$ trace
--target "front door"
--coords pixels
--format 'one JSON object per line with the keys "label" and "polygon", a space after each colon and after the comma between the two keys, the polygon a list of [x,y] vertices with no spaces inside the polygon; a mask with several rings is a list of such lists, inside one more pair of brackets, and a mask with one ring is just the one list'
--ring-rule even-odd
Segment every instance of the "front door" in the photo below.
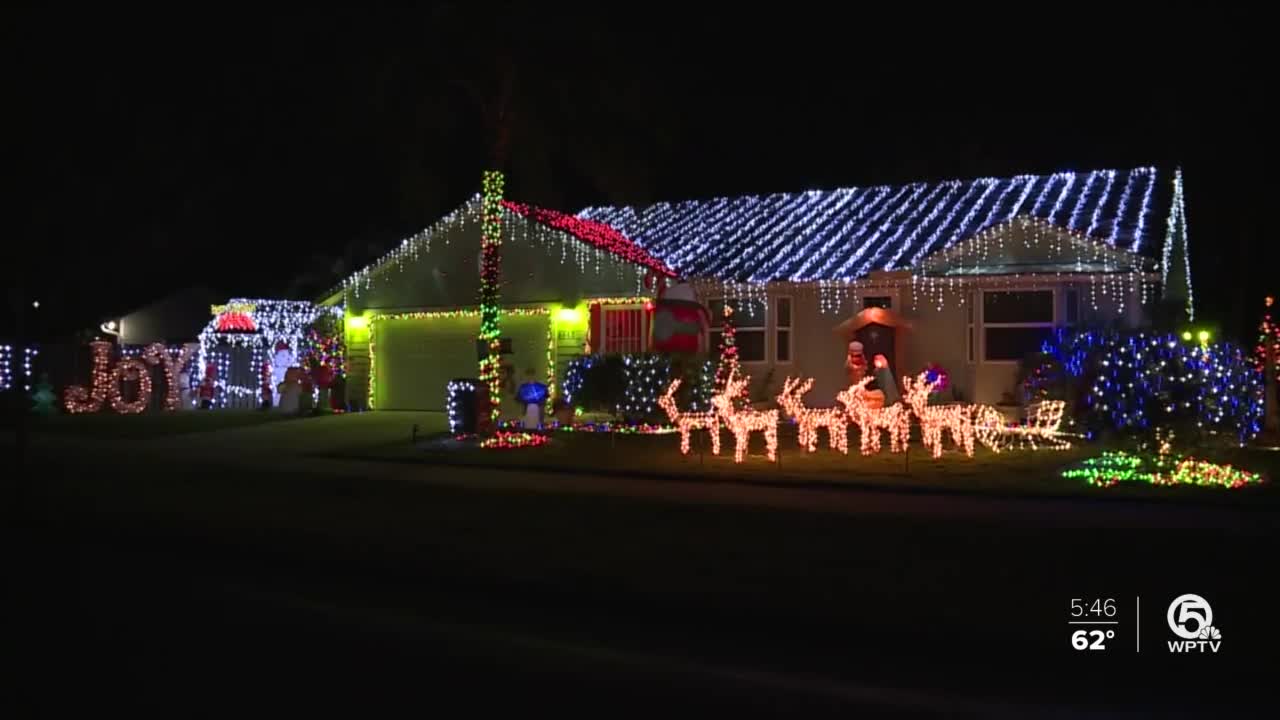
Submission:
{"label": "front door", "polygon": [[855,331],[855,339],[862,343],[864,355],[869,367],[873,366],[874,356],[879,355],[884,355],[896,380],[898,376],[894,351],[895,339],[895,329],[878,323],[871,323]]}

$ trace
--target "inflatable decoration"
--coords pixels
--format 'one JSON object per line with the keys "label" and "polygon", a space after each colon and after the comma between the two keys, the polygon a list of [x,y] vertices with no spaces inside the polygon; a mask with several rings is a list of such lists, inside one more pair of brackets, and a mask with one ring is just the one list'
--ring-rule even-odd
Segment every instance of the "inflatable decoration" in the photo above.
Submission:
{"label": "inflatable decoration", "polygon": [[653,349],[658,352],[669,353],[694,353],[698,351],[701,341],[710,323],[710,312],[697,301],[692,285],[681,281],[667,289],[665,278],[655,278],[651,275],[646,278],[646,286],[656,285],[657,298],[653,318]]}

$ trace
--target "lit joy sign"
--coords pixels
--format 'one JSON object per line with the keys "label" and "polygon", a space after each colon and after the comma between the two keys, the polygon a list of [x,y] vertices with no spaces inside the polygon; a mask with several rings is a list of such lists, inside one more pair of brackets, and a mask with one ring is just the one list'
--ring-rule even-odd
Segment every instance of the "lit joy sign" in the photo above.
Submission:
{"label": "lit joy sign", "polygon": [[256,305],[251,303],[227,303],[229,304],[211,305],[211,311],[214,316],[221,315],[225,313],[243,313],[247,314],[252,313],[256,310]]}

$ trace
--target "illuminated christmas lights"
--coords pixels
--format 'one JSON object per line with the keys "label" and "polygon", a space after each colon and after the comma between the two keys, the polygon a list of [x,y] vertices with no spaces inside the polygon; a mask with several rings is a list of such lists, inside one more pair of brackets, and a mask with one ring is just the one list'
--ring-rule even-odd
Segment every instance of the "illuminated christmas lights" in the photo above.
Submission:
{"label": "illuminated christmas lights", "polygon": [[667,277],[675,277],[675,272],[664,263],[630,240],[616,229],[607,224],[548,209],[502,200],[500,205],[507,210],[551,228],[565,232],[582,241]]}
{"label": "illuminated christmas lights", "polygon": [[164,369],[166,385],[165,408],[171,412],[179,409],[181,402],[181,388],[178,382],[178,376],[191,360],[193,353],[193,348],[189,345],[184,345],[177,349],[178,353],[176,358],[165,347],[162,343],[154,343],[146,347],[142,354],[142,359],[153,365],[160,364]]}
{"label": "illuminated christmas lights", "polygon": [[483,219],[481,241],[481,259],[479,301],[480,319],[479,340],[487,349],[487,355],[479,361],[479,380],[488,387],[491,420],[496,421],[499,415],[501,402],[500,365],[500,305],[502,224],[501,207],[503,192],[503,174],[498,171],[487,171],[483,178]]}
{"label": "illuminated christmas lights", "polygon": [[[0,345],[0,392],[7,390],[14,384],[15,371],[13,365],[15,352],[12,345]],[[23,390],[30,391],[31,387],[30,381],[33,371],[34,358],[40,353],[36,347],[25,347],[22,352],[23,359],[22,364]]]}
{"label": "illuminated christmas lights", "polygon": [[971,458],[974,453],[974,432],[971,406],[962,403],[940,406],[928,405],[928,396],[937,388],[937,382],[931,383],[927,380],[927,373],[922,373],[915,378],[903,377],[904,399],[920,422],[922,442],[930,450],[934,458],[940,457],[943,451],[942,434],[944,429],[948,432],[953,443]]}
{"label": "illuminated christmas lights", "polygon": [[679,412],[674,397],[682,381],[678,378],[673,380],[663,395],[658,399],[658,403],[681,435],[681,453],[687,455],[690,450],[690,436],[694,429],[706,429],[710,437],[713,454],[718,455],[720,450],[720,420],[718,411],[714,409],[704,412]]}
{"label": "illuminated christmas lights", "polygon": [[480,442],[480,447],[486,449],[515,449],[531,447],[536,447],[547,444],[550,440],[549,436],[527,432],[518,432],[498,431],[491,437],[485,439]]}
{"label": "illuminated christmas lights", "polygon": [[[344,309],[340,306],[324,307],[305,301],[234,298],[224,305],[215,305],[211,309],[215,317],[200,334],[200,351],[197,362],[201,368],[213,361],[218,367],[216,406],[224,407],[232,400],[255,403],[261,392],[258,381],[259,368],[279,342],[285,343],[295,359],[301,355],[310,326],[326,313],[341,317]],[[253,379],[253,385],[239,385],[231,383],[232,371],[229,355],[215,351],[221,347],[241,347],[250,349],[248,362],[240,376]],[[239,330],[228,332],[220,330],[221,319],[229,313],[242,314],[250,320],[255,328],[252,332]]]}
{"label": "illuminated christmas lights", "polygon": [[881,447],[880,430],[888,431],[892,453],[907,452],[909,442],[911,413],[909,407],[900,403],[894,403],[888,406],[876,406],[868,402],[866,394],[866,385],[873,381],[873,377],[869,375],[837,394],[837,401],[843,404],[850,420],[860,426],[860,450],[862,455],[869,455],[880,452]]}
{"label": "illuminated christmas lights", "polygon": [[1091,431],[1148,432],[1158,427],[1175,427],[1202,432],[1228,432],[1241,446],[1260,431],[1264,412],[1264,379],[1254,360],[1232,343],[1188,344],[1177,336],[1136,333],[1079,331],[1073,332],[1059,329],[1041,349],[1056,359],[1071,376],[1080,378],[1087,393],[1084,398],[1084,419]]}
{"label": "illuminated christmas lights", "polygon": [[[734,310],[729,302],[723,302],[722,327],[720,338],[718,357],[714,386],[716,392],[722,392],[731,377],[739,371],[740,367],[738,352],[736,345],[736,330],[732,317]],[[735,399],[736,404],[741,405],[745,395]]]}
{"label": "illuminated christmas lights", "polygon": [[796,421],[799,431],[799,445],[808,452],[816,452],[818,428],[827,428],[830,448],[848,454],[848,415],[843,408],[806,408],[803,402],[803,397],[812,387],[814,380],[810,378],[803,380],[789,377],[785,379],[783,391],[777,396],[778,405]]}
{"label": "illuminated christmas lights", "polygon": [[[875,271],[896,269],[904,256],[911,267],[932,252],[1016,217],[1031,216],[1080,234],[1107,233],[1106,242],[1136,252],[1152,240],[1144,232],[1156,170],[1147,167],[1128,170],[980,179],[895,187],[856,188],[663,204],[651,208],[587,207],[577,217],[607,224],[685,277],[737,282],[852,280]],[[1133,199],[1143,185],[1147,191],[1141,203]]]}
{"label": "illuminated christmas lights", "polygon": [[[973,285],[992,287],[1002,283],[1012,287],[1021,282],[1021,273],[1011,271],[992,260],[1010,255],[1018,248],[1038,248],[1046,254],[1045,261],[1058,266],[1052,273],[1058,277],[1065,273],[1096,275],[1113,279],[1103,284],[1103,294],[1112,298],[1121,309],[1132,295],[1146,292],[1145,286],[1152,278],[1155,264],[1145,257],[1112,247],[1104,242],[1027,217],[1018,217],[987,229],[930,257],[919,265],[912,277],[913,301],[917,302],[922,294],[933,304],[941,304],[944,295],[967,295]],[[1024,273],[1034,281],[1036,273]]]}
{"label": "illuminated christmas lights", "polygon": [[9,389],[12,383],[11,359],[12,355],[12,346],[8,345],[0,345],[0,391],[5,391]]}
{"label": "illuminated christmas lights", "polygon": [[466,412],[464,404],[468,395],[474,396],[478,386],[471,381],[463,380],[456,380],[448,383],[446,387],[446,406],[449,431],[452,435],[464,431],[464,420]]}
{"label": "illuminated christmas lights", "polygon": [[975,438],[982,444],[998,454],[1016,442],[1022,448],[1037,450],[1044,446],[1051,449],[1063,450],[1072,447],[1061,430],[1061,424],[1066,402],[1059,400],[1045,400],[1027,406],[1027,423],[1020,425],[1008,425],[1002,413],[989,405],[975,405],[972,409],[972,422]]}
{"label": "illuminated christmas lights", "polygon": [[623,356],[623,362],[625,386],[624,397],[619,410],[624,417],[632,421],[639,421],[649,417],[658,409],[657,403],[661,389],[666,386],[671,369],[669,357],[661,355],[629,355]]}
{"label": "illuminated christmas lights", "polygon": [[1104,451],[1100,456],[1082,461],[1078,467],[1070,468],[1062,472],[1063,478],[1082,479],[1089,485],[1105,488],[1113,487],[1123,482],[1144,482],[1159,486],[1189,485],[1237,489],[1263,482],[1265,478],[1259,473],[1238,469],[1229,464],[1221,464],[1179,455],[1172,451],[1172,433],[1163,436],[1157,432],[1157,454],[1137,454],[1124,451]]}
{"label": "illuminated christmas lights", "polygon": [[[112,408],[120,414],[137,414],[145,410],[150,401],[152,392],[152,384],[149,369],[144,361],[134,358],[124,358],[117,363],[112,371],[108,387],[108,395]],[[124,401],[122,387],[124,382],[137,382],[137,393],[134,401]]]}
{"label": "illuminated christmas lights", "polygon": [[751,432],[763,432],[766,444],[766,455],[770,461],[776,461],[778,410],[761,411],[752,409],[737,409],[735,400],[743,395],[750,379],[748,375],[739,380],[734,373],[727,378],[725,387],[711,398],[711,402],[721,420],[735,437],[735,449],[734,458],[737,463],[743,462],[749,443]]}
{"label": "illuminated christmas lights", "polygon": [[83,386],[68,386],[64,393],[64,403],[68,412],[74,414],[90,413],[99,411],[107,400],[112,379],[109,367],[112,343],[103,341],[90,342],[92,361],[90,388],[87,392]]}
{"label": "illuminated christmas lights", "polygon": [[1168,276],[1171,269],[1172,250],[1175,243],[1180,243],[1182,247],[1187,298],[1185,308],[1188,320],[1194,322],[1194,301],[1191,280],[1189,242],[1181,170],[1177,169],[1173,181],[1173,199],[1166,225],[1166,233],[1161,262],[1162,280],[1167,293],[1169,287]]}

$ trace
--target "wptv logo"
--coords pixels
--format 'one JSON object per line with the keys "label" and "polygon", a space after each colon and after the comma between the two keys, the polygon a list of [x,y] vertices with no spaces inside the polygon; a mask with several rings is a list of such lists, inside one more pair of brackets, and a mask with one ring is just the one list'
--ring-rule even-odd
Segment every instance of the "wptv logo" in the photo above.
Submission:
{"label": "wptv logo", "polygon": [[1201,596],[1194,594],[1185,594],[1176,598],[1170,605],[1167,612],[1167,620],[1170,630],[1181,639],[1167,641],[1170,653],[1218,652],[1221,646],[1221,632],[1213,624],[1213,612],[1208,602]]}

